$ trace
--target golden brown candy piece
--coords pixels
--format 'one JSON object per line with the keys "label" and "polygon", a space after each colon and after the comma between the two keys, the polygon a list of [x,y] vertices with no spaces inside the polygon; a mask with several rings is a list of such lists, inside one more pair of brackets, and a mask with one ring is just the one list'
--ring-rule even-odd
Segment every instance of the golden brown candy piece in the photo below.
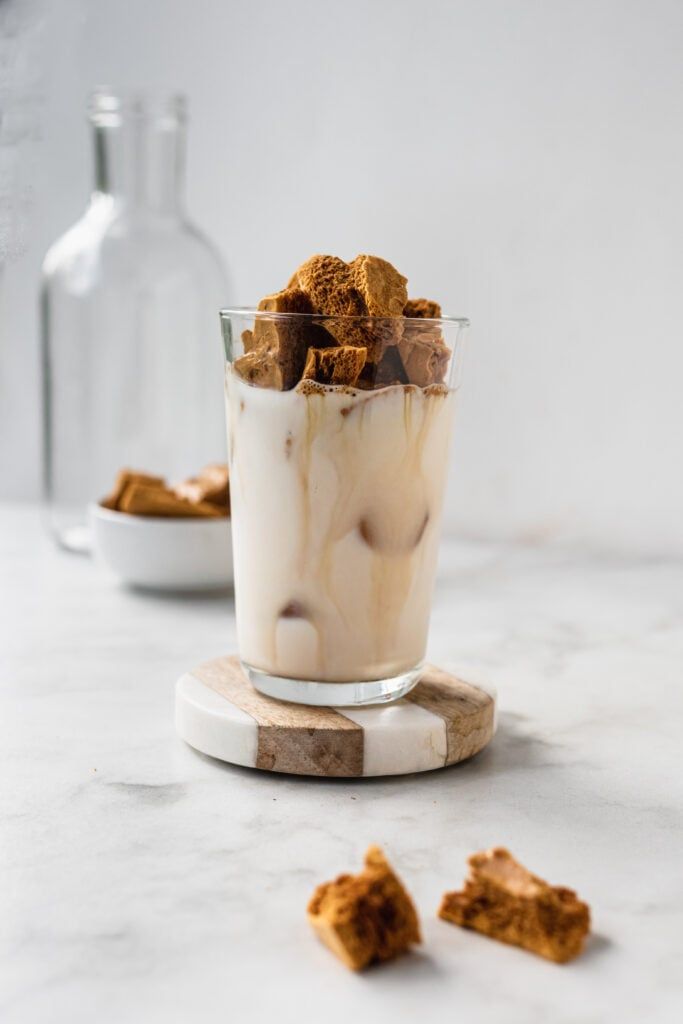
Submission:
{"label": "golden brown candy piece", "polygon": [[367,349],[350,346],[340,346],[321,349],[309,348],[303,378],[313,380],[323,384],[355,386],[366,361]]}
{"label": "golden brown candy piece", "polygon": [[[278,314],[290,313],[299,314],[309,314],[314,311],[311,302],[307,295],[298,288],[287,288],[263,298],[259,303],[258,308],[259,312]],[[253,347],[266,347],[274,351],[279,350],[283,342],[290,342],[292,336],[288,330],[292,325],[284,321],[280,322],[257,317],[254,324],[253,337]]]}
{"label": "golden brown candy piece", "polygon": [[422,298],[408,300],[404,308],[405,327],[400,344],[401,355],[409,381],[423,388],[443,381],[446,371],[450,354],[443,341],[440,325],[429,321],[441,318],[441,307],[434,301]]}
{"label": "golden brown candy piece", "polygon": [[445,893],[438,915],[445,920],[509,944],[516,945],[558,963],[566,962],[581,954],[590,926],[590,909],[570,889],[552,886],[529,872],[504,847],[485,851],[469,857],[470,873],[462,892]]}
{"label": "golden brown candy piece", "polygon": [[443,381],[451,353],[440,337],[410,331],[399,341],[398,350],[409,382],[423,388]]}
{"label": "golden brown candy piece", "polygon": [[285,390],[285,375],[275,355],[267,351],[252,350],[234,362],[234,369],[246,382],[255,386],[280,390]]}
{"label": "golden brown candy piece", "polygon": [[244,354],[246,354],[253,350],[255,346],[254,337],[254,332],[251,330],[244,330],[241,335]]}
{"label": "golden brown candy piece", "polygon": [[411,945],[421,942],[418,917],[412,901],[400,880],[393,871],[379,846],[371,846],[365,854],[365,868],[357,875],[341,875],[335,880],[318,886],[308,905],[309,921],[321,940],[351,969],[360,970],[374,962],[386,961],[409,949]]}
{"label": "golden brown candy piece", "polygon": [[[245,331],[242,335],[245,354],[234,362],[235,370],[247,381],[258,386],[284,390],[292,388],[299,380],[304,367],[308,340],[307,325],[299,320],[276,316],[272,319],[256,317],[253,332]],[[312,312],[312,305],[306,294],[297,288],[288,288],[261,299],[258,309],[263,313],[282,314],[307,314]]]}
{"label": "golden brown candy piece", "polygon": [[403,315],[408,318],[441,318],[441,307],[437,302],[423,298],[407,300],[403,309]]}
{"label": "golden brown candy piece", "polygon": [[[305,291],[316,311],[325,315],[359,317],[363,319],[342,324],[331,322],[325,324],[326,329],[340,345],[350,345],[367,348],[367,361],[374,364],[379,362],[387,346],[396,344],[400,338],[402,312],[407,300],[406,280],[390,263],[376,256],[361,253],[349,265],[337,257],[318,254],[301,265],[290,282]],[[372,322],[369,317],[396,318],[393,323]]]}
{"label": "golden brown candy piece", "polygon": [[403,333],[404,320],[402,313],[407,300],[406,279],[387,261],[376,256],[361,254],[349,264],[354,282],[362,297],[369,316],[377,319],[367,321],[365,327],[365,343],[368,349],[368,362],[378,367],[392,348],[398,344]]}
{"label": "golden brown candy piece", "polygon": [[[367,313],[362,297],[355,286],[349,266],[338,257],[322,254],[316,254],[303,263],[297,270],[289,283],[289,287],[296,286],[307,295],[315,311],[325,316],[364,317]],[[325,329],[338,344],[364,346],[365,336],[362,324],[353,321],[342,324],[330,321],[325,323]]]}
{"label": "golden brown candy piece", "polygon": [[199,474],[180,483],[173,489],[175,494],[194,503],[207,502],[222,509],[224,514],[229,514],[230,509],[229,498],[229,478],[227,465],[221,464],[209,464],[201,470]]}
{"label": "golden brown candy piece", "polygon": [[[278,390],[288,390],[299,381],[304,364],[307,346],[306,327],[299,321],[284,318],[280,320],[256,317],[253,332],[246,330],[242,334],[245,355],[235,360],[234,366],[237,373],[249,383]],[[258,309],[266,313],[310,313],[312,309],[310,301],[304,293],[297,289],[285,289],[261,300]]]}
{"label": "golden brown candy piece", "polygon": [[100,505],[105,508],[112,510],[119,510],[121,498],[129,485],[133,483],[137,483],[150,486],[163,487],[165,483],[163,477],[153,475],[124,468],[118,472],[112,492],[100,501]]}
{"label": "golden brown candy piece", "polygon": [[401,317],[407,301],[406,278],[402,275],[387,261],[376,256],[360,254],[349,265],[353,282],[363,299],[367,313],[371,316],[388,317]]}
{"label": "golden brown candy piece", "polygon": [[172,491],[164,487],[132,483],[126,488],[120,502],[120,511],[133,515],[158,517],[199,518],[216,518],[226,515],[226,510],[208,502],[192,502],[179,496]]}
{"label": "golden brown candy piece", "polygon": [[306,294],[316,312],[332,316],[361,316],[367,313],[361,297],[355,286],[349,265],[339,258],[331,255],[317,254],[308,259],[298,268],[289,284],[290,289],[296,281],[295,286]]}
{"label": "golden brown candy piece", "polygon": [[[367,388],[406,383],[426,387],[443,382],[450,352],[443,343],[440,327],[428,320],[440,317],[440,305],[427,299],[407,299],[406,279],[387,261],[371,254],[360,254],[349,263],[329,254],[316,254],[304,262],[292,276],[286,289],[264,298],[258,307],[261,312],[319,314],[319,323],[256,318],[253,332],[243,331],[244,355],[235,361],[235,370],[252,385],[281,390],[291,389],[302,379],[320,380],[321,366],[307,364],[308,349],[328,349],[333,341],[341,347],[353,347],[366,349],[365,365],[357,386]],[[343,322],[326,318],[345,318]],[[419,326],[420,319],[428,321]]]}

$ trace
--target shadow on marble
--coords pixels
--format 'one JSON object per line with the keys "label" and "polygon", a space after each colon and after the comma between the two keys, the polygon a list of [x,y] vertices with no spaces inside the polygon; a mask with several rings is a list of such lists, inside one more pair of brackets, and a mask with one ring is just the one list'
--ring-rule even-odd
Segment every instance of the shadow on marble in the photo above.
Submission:
{"label": "shadow on marble", "polygon": [[591,933],[587,939],[584,951],[579,960],[580,963],[588,962],[603,955],[604,953],[614,949],[615,945],[613,940],[602,934],[598,933]]}
{"label": "shadow on marble", "polygon": [[181,783],[163,783],[155,784],[109,781],[102,783],[107,787],[128,797],[138,803],[156,806],[165,806],[176,803],[186,795],[186,787]]}
{"label": "shadow on marble", "polygon": [[463,769],[470,767],[476,771],[504,773],[542,768],[546,769],[560,767],[564,759],[560,756],[564,744],[549,740],[536,732],[527,716],[510,712],[499,713],[497,732],[490,744],[476,756],[462,764]]}
{"label": "shadow on marble", "polygon": [[390,976],[392,985],[408,985],[409,987],[422,982],[432,984],[439,978],[447,974],[452,978],[452,972],[447,972],[427,953],[419,949],[412,949],[409,953],[389,962],[371,965],[367,970],[357,975],[361,982],[372,983],[380,974],[383,978]]}
{"label": "shadow on marble", "polygon": [[187,603],[196,603],[205,602],[214,603],[225,599],[234,604],[234,590],[231,584],[224,587],[199,589],[166,589],[162,590],[133,584],[121,584],[121,589],[126,593],[132,596],[140,596],[151,603],[155,602],[161,604],[180,601]]}

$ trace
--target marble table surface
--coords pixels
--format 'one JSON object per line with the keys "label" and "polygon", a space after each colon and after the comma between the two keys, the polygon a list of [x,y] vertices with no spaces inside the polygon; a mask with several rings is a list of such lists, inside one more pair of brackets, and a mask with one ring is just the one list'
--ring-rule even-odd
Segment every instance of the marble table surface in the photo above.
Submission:
{"label": "marble table surface", "polygon": [[[173,733],[173,683],[187,668],[236,646],[231,597],[150,596],[121,589],[86,559],[57,552],[43,534],[36,508],[4,506],[0,510],[0,937],[0,1019],[5,1024],[44,1022],[320,1021],[324,1022],[445,1020],[523,1024],[674,1021],[683,1006],[682,760],[683,710],[683,564],[542,548],[445,542],[441,556],[430,646],[430,658],[498,688],[500,729],[490,748],[468,763],[429,774],[353,782],[277,776],[220,764],[190,750]],[[563,968],[436,920],[440,893],[461,885],[469,852],[501,843],[548,880],[573,887],[592,905],[595,931],[583,959]],[[417,900],[426,940],[419,952],[360,976],[349,973],[309,932],[304,908],[315,883],[359,866],[366,845],[382,843]]]}

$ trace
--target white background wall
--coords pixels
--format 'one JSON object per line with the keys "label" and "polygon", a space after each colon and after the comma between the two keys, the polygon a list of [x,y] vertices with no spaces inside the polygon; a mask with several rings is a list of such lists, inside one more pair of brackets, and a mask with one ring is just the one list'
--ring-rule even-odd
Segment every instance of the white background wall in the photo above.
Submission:
{"label": "white background wall", "polygon": [[233,273],[233,299],[245,304],[282,285],[294,265],[316,250],[350,257],[363,250],[389,257],[410,279],[412,293],[438,297],[447,311],[470,316],[473,325],[460,411],[448,509],[449,524],[466,535],[566,540],[652,552],[683,549],[683,347],[681,301],[683,278],[683,4],[674,0],[285,0],[115,0],[6,1],[0,4],[0,99],[6,115],[0,129],[0,225],[4,271],[0,270],[0,495],[31,498],[39,489],[39,374],[34,304],[40,258],[46,247],[82,210],[90,186],[90,149],[82,108],[91,84],[170,85],[188,92],[192,111],[187,202],[193,217],[220,246]]}

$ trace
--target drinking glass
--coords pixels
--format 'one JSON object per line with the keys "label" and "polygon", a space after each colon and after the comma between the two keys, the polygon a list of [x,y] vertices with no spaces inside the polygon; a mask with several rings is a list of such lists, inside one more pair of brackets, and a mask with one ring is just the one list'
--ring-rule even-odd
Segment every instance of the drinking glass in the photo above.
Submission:
{"label": "drinking glass", "polygon": [[[226,363],[226,389],[238,647],[244,670],[258,691],[283,700],[323,706],[351,706],[395,700],[417,683],[424,662],[456,394],[460,383],[465,319],[444,317],[437,320],[272,313],[236,307],[221,311]],[[249,383],[234,366],[257,335],[309,348],[360,334],[383,345],[383,374],[367,375],[355,387],[326,385],[304,380],[282,391]],[[428,350],[439,355],[441,382],[423,386],[405,382],[408,376],[420,378],[421,366],[409,361]]]}

